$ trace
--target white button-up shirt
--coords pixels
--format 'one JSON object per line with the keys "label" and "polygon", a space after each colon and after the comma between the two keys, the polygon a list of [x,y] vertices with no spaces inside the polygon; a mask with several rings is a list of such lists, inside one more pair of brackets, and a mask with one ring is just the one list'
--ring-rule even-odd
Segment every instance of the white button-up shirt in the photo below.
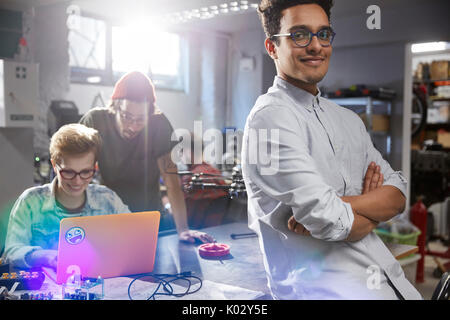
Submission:
{"label": "white button-up shirt", "polygon": [[[380,166],[385,179],[383,185],[393,185],[406,194],[406,181],[400,172],[393,170],[374,147],[364,124],[357,114],[317,95],[313,95],[290,84],[276,76],[273,86],[257,100],[247,119],[244,133],[242,157],[242,169],[248,195],[249,227],[257,232],[268,278],[268,284],[275,299],[398,299],[392,287],[395,287],[406,300],[423,298],[405,277],[400,265],[376,234],[372,232],[358,242],[345,241],[349,234],[354,220],[351,204],[341,201],[341,196],[361,195],[364,174],[372,160]],[[311,236],[300,235],[288,230],[287,221],[292,216],[310,232]]]}

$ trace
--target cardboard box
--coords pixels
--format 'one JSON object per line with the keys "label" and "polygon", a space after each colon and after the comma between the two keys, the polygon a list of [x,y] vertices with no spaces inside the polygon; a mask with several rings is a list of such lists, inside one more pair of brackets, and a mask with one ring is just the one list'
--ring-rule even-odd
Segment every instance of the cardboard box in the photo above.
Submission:
{"label": "cardboard box", "polygon": [[450,148],[450,132],[442,129],[437,132],[437,142],[441,144],[445,148]]}
{"label": "cardboard box", "polygon": [[[388,132],[390,127],[389,122],[390,124],[390,119],[388,115],[376,114],[372,114],[372,131],[383,132]],[[365,124],[367,129],[369,130],[367,118],[367,114],[359,114],[359,115]]]}
{"label": "cardboard box", "polygon": [[450,109],[448,105],[441,105],[443,106],[429,107],[427,110],[427,123],[433,124],[436,123],[448,123],[450,120]]}
{"label": "cardboard box", "polygon": [[433,61],[430,66],[430,76],[432,80],[439,80],[446,79],[448,78],[449,70],[449,61],[443,60],[439,60],[441,61]]}

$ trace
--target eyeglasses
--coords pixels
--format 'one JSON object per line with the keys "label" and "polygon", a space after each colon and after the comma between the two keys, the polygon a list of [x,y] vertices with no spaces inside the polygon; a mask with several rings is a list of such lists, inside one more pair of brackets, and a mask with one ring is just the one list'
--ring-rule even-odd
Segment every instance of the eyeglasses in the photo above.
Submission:
{"label": "eyeglasses", "polygon": [[60,174],[63,178],[68,180],[72,180],[78,175],[79,175],[81,179],[85,180],[89,179],[94,176],[95,172],[96,172],[95,168],[93,169],[88,169],[77,172],[73,170],[69,170],[63,169],[58,165],[56,164],[55,166],[58,170]]}
{"label": "eyeglasses", "polygon": [[120,108],[118,108],[119,114],[122,121],[127,124],[133,124],[133,122],[140,126],[145,124],[147,119],[147,115],[143,115],[138,117],[135,117],[128,112],[125,111]]}
{"label": "eyeglasses", "polygon": [[320,30],[316,33],[314,33],[307,29],[303,28],[290,33],[280,34],[273,35],[271,38],[276,37],[289,36],[294,42],[297,47],[303,48],[309,46],[312,40],[313,36],[317,37],[319,42],[323,47],[327,47],[331,45],[336,34],[331,28],[324,28]]}

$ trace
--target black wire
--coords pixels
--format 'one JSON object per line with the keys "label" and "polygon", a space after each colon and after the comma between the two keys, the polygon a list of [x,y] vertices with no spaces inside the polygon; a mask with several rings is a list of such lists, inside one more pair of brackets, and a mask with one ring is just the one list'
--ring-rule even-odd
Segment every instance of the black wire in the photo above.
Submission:
{"label": "black wire", "polygon": [[[150,273],[142,274],[132,280],[128,287],[128,296],[130,300],[133,300],[130,293],[132,285],[135,281],[144,277],[151,277],[159,281],[157,286],[153,293],[146,300],[156,300],[155,297],[159,295],[164,296],[173,296],[178,298],[186,295],[195,293],[195,292],[199,291],[202,286],[202,280],[198,277],[194,276],[189,272],[182,272],[184,273],[170,274],[156,274]],[[181,293],[174,293],[171,283],[178,280],[182,280],[188,283],[186,291]],[[192,283],[190,278],[198,280],[199,286],[196,290],[191,291],[191,287]],[[162,286],[164,292],[158,292]]]}

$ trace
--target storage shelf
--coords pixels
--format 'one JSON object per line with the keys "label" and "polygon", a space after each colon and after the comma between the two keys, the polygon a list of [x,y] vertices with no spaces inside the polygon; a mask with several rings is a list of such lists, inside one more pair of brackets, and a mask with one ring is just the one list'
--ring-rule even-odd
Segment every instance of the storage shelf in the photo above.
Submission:
{"label": "storage shelf", "polygon": [[376,106],[379,105],[383,105],[387,103],[385,102],[389,102],[392,100],[385,99],[381,99],[369,97],[346,97],[344,98],[327,98],[330,100],[335,102],[340,105],[347,106],[367,106],[367,105],[370,100],[372,101],[372,105]]}
{"label": "storage shelf", "polygon": [[432,102],[439,101],[450,101],[450,98],[444,97],[431,96],[429,97]]}
{"label": "storage shelf", "polygon": [[425,127],[425,130],[437,130],[444,129],[448,131],[450,131],[450,123],[427,123]]}
{"label": "storage shelf", "polygon": [[389,99],[383,99],[375,98],[367,96],[362,96],[360,97],[330,98],[328,99],[343,107],[347,108],[359,114],[365,114],[367,122],[366,123],[368,133],[370,134],[372,138],[384,139],[386,144],[385,150],[378,150],[389,157],[391,153],[391,136],[389,131],[376,131],[372,130],[372,125],[373,115],[378,114],[386,115],[390,117],[393,100]]}
{"label": "storage shelf", "polygon": [[445,81],[450,81],[450,78],[445,78],[447,79],[429,79],[425,80],[413,79],[413,82],[416,83],[421,83],[428,84],[436,82]]}

